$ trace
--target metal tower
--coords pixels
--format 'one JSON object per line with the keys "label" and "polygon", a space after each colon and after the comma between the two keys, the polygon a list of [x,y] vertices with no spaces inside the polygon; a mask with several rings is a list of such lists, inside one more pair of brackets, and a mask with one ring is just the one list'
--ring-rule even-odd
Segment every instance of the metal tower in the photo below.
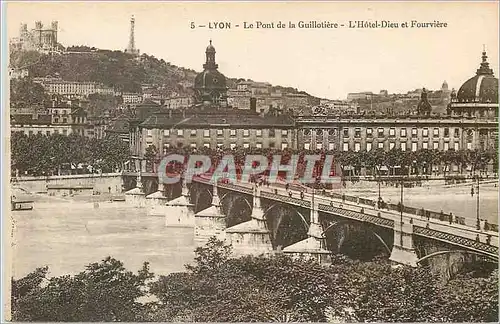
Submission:
{"label": "metal tower", "polygon": [[125,52],[136,55],[139,53],[138,49],[136,49],[135,44],[134,29],[135,31],[135,20],[134,16],[132,16],[130,22],[130,28],[129,43],[127,48],[125,51]]}

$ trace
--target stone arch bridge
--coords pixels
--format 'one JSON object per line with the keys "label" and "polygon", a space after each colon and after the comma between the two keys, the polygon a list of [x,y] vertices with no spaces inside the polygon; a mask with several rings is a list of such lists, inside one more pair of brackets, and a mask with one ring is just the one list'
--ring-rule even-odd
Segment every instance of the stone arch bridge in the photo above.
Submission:
{"label": "stone arch bridge", "polygon": [[[301,193],[293,189],[289,190],[274,185],[266,186],[238,182],[228,183],[219,181],[216,185],[209,179],[196,176],[191,184],[179,184],[166,186],[159,191],[167,201],[177,201],[180,194],[186,197],[185,215],[191,215],[196,234],[195,240],[201,245],[211,236],[216,235],[230,242],[236,255],[252,254],[254,255],[280,252],[296,256],[300,255],[311,257],[321,262],[328,262],[331,252],[340,251],[351,233],[361,230],[366,236],[371,236],[381,250],[386,252],[390,259],[395,262],[412,266],[429,263],[442,267],[444,262],[447,269],[459,267],[465,263],[479,261],[498,262],[498,231],[484,228],[479,229],[455,222],[452,215],[446,221],[410,213],[379,208],[371,203],[359,198],[347,197],[338,198],[310,192]],[[137,182],[137,174],[123,173],[124,189],[133,189],[139,183],[144,196],[158,191],[158,180],[155,174],[143,174]],[[170,217],[171,212],[164,211],[166,218]],[[169,202],[164,204],[168,208]],[[180,208],[176,202],[175,207]]]}

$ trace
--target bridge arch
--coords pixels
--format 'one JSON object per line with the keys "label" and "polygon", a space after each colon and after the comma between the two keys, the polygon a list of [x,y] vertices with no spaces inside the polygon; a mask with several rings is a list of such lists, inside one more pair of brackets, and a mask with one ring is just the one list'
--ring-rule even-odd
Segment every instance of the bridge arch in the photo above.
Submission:
{"label": "bridge arch", "polygon": [[[251,203],[250,205],[250,202],[244,196],[240,195],[236,195],[235,202],[239,200],[243,199],[250,208],[251,210],[253,207]],[[220,200],[222,201],[231,193],[229,192],[228,192],[221,196]]]}
{"label": "bridge arch", "polygon": [[[348,220],[341,220],[339,221],[335,221],[329,224],[327,228],[321,233],[322,237],[326,238],[326,233],[332,229],[341,225],[348,224],[352,224],[352,222]],[[365,227],[377,240],[381,242],[389,256],[390,255],[391,255],[392,250],[390,249],[388,245],[380,235],[376,233],[373,229],[367,226],[368,227]]]}
{"label": "bridge arch", "polygon": [[[302,221],[303,225],[304,225],[306,230],[310,229],[309,228],[309,224],[303,215],[292,205],[287,204],[280,202],[274,202],[270,207],[265,210],[263,215],[267,220],[267,213],[275,207],[278,206],[285,206],[288,208],[289,208],[293,209],[300,218]],[[281,222],[279,222],[277,227],[279,227],[279,226]]]}
{"label": "bridge arch", "polygon": [[480,253],[475,251],[463,250],[443,250],[445,251],[440,251],[434,252],[423,257],[418,260],[417,259],[417,264],[419,264],[426,260],[427,260],[436,256],[450,254],[471,254],[480,256],[493,261],[494,262],[498,263],[498,257],[496,257],[489,255]]}

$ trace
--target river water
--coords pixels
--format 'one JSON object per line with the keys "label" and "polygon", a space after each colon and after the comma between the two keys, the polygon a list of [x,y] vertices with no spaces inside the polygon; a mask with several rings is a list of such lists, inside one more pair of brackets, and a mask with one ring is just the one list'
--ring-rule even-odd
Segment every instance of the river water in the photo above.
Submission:
{"label": "river water", "polygon": [[184,270],[184,265],[193,261],[194,255],[194,228],[166,228],[164,217],[146,216],[146,209],[130,207],[124,202],[100,202],[97,209],[92,202],[78,202],[55,198],[50,201],[37,201],[32,211],[13,211],[12,268],[14,279],[24,276],[38,267],[49,266],[49,276],[57,276],[65,274],[75,274],[83,270],[87,264],[99,261],[110,256],[122,261],[127,269],[135,272],[140,269],[144,261],[150,262],[151,271],[159,275]]}

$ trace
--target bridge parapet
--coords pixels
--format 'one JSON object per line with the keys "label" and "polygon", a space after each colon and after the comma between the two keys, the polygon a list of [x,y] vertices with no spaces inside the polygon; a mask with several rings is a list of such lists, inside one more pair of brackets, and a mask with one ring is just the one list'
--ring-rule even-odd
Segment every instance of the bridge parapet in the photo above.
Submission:
{"label": "bridge parapet", "polygon": [[439,240],[444,242],[449,243],[463,247],[490,255],[494,256],[498,256],[498,247],[491,245],[475,240],[461,236],[450,233],[443,232],[433,229],[418,226],[414,226],[414,233],[421,236]]}
{"label": "bridge parapet", "polygon": [[323,204],[319,204],[319,210],[325,212],[338,214],[350,218],[360,221],[373,223],[383,227],[392,228],[394,227],[394,221],[390,219],[375,216],[364,213],[352,211],[328,205]]}
{"label": "bridge parapet", "polygon": [[[400,242],[402,235],[405,242],[409,242],[413,235],[427,237],[490,255],[498,253],[498,233],[490,230],[495,226],[490,226],[489,231],[478,230],[474,227],[440,218],[430,217],[411,212],[391,210],[375,208],[367,199],[345,199],[318,195],[314,197],[318,204],[318,211],[384,227],[394,229],[396,241]],[[301,198],[290,197],[284,189],[261,187],[261,197],[276,201],[311,209],[311,194],[306,194]],[[252,195],[252,188],[248,188],[251,184],[220,183],[219,187],[238,192]],[[400,245],[401,249],[405,249],[413,253],[413,243]],[[210,180],[195,178],[194,181],[210,184]],[[410,263],[414,264],[414,257]],[[419,210],[414,208],[412,210]]]}

